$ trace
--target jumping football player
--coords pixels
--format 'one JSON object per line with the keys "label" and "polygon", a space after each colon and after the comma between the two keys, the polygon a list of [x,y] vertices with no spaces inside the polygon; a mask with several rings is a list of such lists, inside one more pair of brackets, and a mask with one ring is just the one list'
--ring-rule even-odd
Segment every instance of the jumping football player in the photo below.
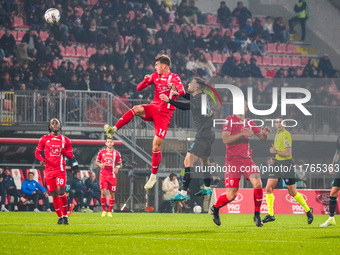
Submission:
{"label": "jumping football player", "polygon": [[[57,224],[69,225],[67,214],[68,208],[68,202],[66,194],[66,183],[67,181],[65,156],[69,159],[73,159],[73,152],[70,140],[61,134],[61,124],[59,120],[53,117],[50,122],[48,127],[50,134],[44,136],[40,139],[34,156],[40,161],[40,165],[45,167],[45,179],[48,191],[52,193],[54,207],[59,219]],[[40,155],[43,150],[44,150],[45,159]]]}
{"label": "jumping football player", "polygon": [[258,167],[255,164],[252,159],[252,151],[249,145],[249,141],[252,136],[255,135],[261,140],[266,141],[271,130],[266,126],[261,129],[258,128],[251,119],[245,117],[248,108],[245,102],[245,113],[241,115],[231,115],[226,118],[223,128],[223,143],[226,144],[226,165],[227,169],[225,181],[225,185],[227,189],[227,192],[222,194],[211,208],[214,223],[219,226],[221,223],[219,215],[219,209],[234,200],[238,196],[239,182],[242,175],[251,182],[254,188],[254,202],[255,206],[254,219],[257,227],[262,227],[263,223],[260,217],[260,208],[262,203],[263,193],[262,184]]}
{"label": "jumping football player", "polygon": [[[194,141],[187,153],[184,161],[185,171],[182,189],[180,193],[169,200],[178,201],[188,200],[187,191],[190,185],[192,169],[196,161],[200,159],[203,167],[207,167],[209,164],[209,159],[211,152],[211,147],[215,139],[215,134],[212,129],[213,125],[213,117],[208,101],[206,106],[207,110],[207,114],[203,115],[202,116],[201,109],[202,96],[203,92],[200,88],[200,85],[204,85],[205,81],[199,77],[195,78],[189,83],[188,90],[190,94],[186,93],[183,97],[191,101],[188,103],[175,101],[162,94],[159,96],[163,101],[172,105],[182,110],[191,110],[195,128],[198,130]],[[211,179],[208,172],[205,172],[203,189],[196,193],[197,196],[203,196],[212,194],[210,187]]]}
{"label": "jumping football player", "polygon": [[[309,207],[306,202],[302,195],[296,190],[295,179],[295,175],[294,171],[285,173],[284,171],[273,172],[268,174],[268,179],[266,187],[266,198],[268,209],[268,213],[263,220],[263,224],[264,223],[275,221],[274,210],[274,196],[273,191],[279,179],[282,178],[287,186],[288,192],[304,209],[306,213],[308,220],[308,224],[311,224],[313,220],[313,208]],[[283,117],[278,117],[275,121],[275,126],[277,130],[274,140],[274,143],[270,149],[270,153],[275,154],[275,159],[274,168],[278,169],[282,169],[284,167],[288,169],[295,169],[292,167],[294,163],[292,159],[292,141],[290,133],[285,129],[283,125],[284,121]]]}
{"label": "jumping football player", "polygon": [[[112,211],[115,200],[116,185],[117,181],[116,176],[119,170],[122,166],[122,162],[120,153],[113,148],[114,142],[112,138],[107,138],[105,143],[107,147],[106,149],[99,151],[97,158],[95,163],[101,168],[100,175],[100,184],[101,196],[100,200],[102,208],[102,217],[109,216],[107,217],[112,217]],[[109,191],[109,208],[106,212],[106,194],[108,189]]]}
{"label": "jumping football player", "polygon": [[146,75],[141,83],[138,84],[137,89],[139,92],[154,83],[155,89],[154,100],[149,104],[135,106],[122,116],[115,126],[111,127],[107,124],[103,127],[108,137],[113,137],[114,133],[125,125],[128,124],[135,115],[140,117],[145,121],[154,121],[155,134],[152,149],[153,154],[152,157],[152,169],[150,177],[144,188],[147,189],[151,189],[157,181],[156,175],[162,158],[160,149],[165,138],[175,107],[161,100],[159,96],[163,93],[173,100],[177,100],[177,96],[173,96],[174,88],[180,97],[185,94],[183,85],[178,75],[173,73],[170,71],[171,61],[169,56],[165,55],[158,55],[155,60],[155,66],[156,72],[151,75]]}
{"label": "jumping football player", "polygon": [[340,135],[337,140],[336,150],[332,163],[332,167],[330,170],[330,174],[336,174],[336,176],[333,181],[333,186],[330,193],[329,210],[329,217],[326,222],[320,225],[320,227],[323,227],[334,226],[336,222],[334,217],[335,211],[337,205],[337,201],[338,193],[340,189],[340,172],[339,174],[340,166]]}

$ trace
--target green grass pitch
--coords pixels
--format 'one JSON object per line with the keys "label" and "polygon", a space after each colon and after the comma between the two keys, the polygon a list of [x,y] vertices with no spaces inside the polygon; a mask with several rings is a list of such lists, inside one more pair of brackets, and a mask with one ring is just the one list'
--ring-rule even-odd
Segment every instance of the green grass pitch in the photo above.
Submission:
{"label": "green grass pitch", "polygon": [[0,213],[0,254],[133,254],[270,254],[339,254],[340,248],[340,226],[319,229],[318,225],[326,220],[328,216],[315,216],[314,222],[310,225],[307,224],[307,219],[305,215],[276,215],[276,222],[267,223],[261,228],[256,227],[252,220],[252,215],[221,215],[222,225],[218,227],[213,224],[210,214],[196,214],[114,213],[112,218],[101,218],[99,213],[74,213],[69,217],[70,225],[56,225],[57,218],[54,213],[19,213]]}

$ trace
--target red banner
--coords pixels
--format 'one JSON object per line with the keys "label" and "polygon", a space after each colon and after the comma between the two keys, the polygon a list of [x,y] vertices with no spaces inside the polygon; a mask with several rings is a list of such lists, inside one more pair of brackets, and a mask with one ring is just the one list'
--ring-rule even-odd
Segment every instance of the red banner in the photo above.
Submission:
{"label": "red banner", "polygon": [[[253,189],[240,189],[237,198],[232,202],[220,209],[220,213],[225,214],[254,214],[254,208]],[[303,208],[293,197],[288,194],[288,190],[284,189],[275,189],[274,192],[275,201],[274,202],[274,214],[306,214]],[[329,196],[330,190],[299,190],[299,191],[307,202],[308,206],[313,207],[315,215],[320,214],[329,214]],[[225,192],[226,192],[226,189],[219,188],[214,190],[212,201],[210,202],[215,203],[219,196]],[[265,191],[261,208],[261,214],[267,214],[268,210],[266,200]],[[336,213],[339,214],[339,209],[340,203],[338,202]]]}

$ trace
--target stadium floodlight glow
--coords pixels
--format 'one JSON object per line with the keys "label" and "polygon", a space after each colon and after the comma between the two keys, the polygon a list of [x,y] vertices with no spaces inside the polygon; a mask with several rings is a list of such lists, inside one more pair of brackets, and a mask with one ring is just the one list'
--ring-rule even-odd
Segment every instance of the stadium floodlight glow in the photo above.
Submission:
{"label": "stadium floodlight glow", "polygon": [[[311,95],[310,91],[304,88],[290,87],[281,88],[281,115],[285,116],[287,113],[287,105],[295,105],[304,115],[309,116],[313,115],[302,105],[307,102],[311,99]],[[225,84],[216,84],[215,87],[217,89],[227,89],[231,92],[232,96],[233,108],[233,114],[244,114],[245,111],[244,106],[245,98],[243,93],[241,89],[235,85]],[[249,87],[247,90],[248,94],[247,99],[248,108],[250,112],[256,115],[263,116],[272,114],[276,111],[278,104],[278,88],[274,87],[272,89],[272,105],[270,109],[264,110],[259,110],[254,108],[253,101],[253,88]],[[203,115],[207,114],[207,110],[206,106],[207,102],[207,94],[202,94],[201,107]],[[301,94],[305,94],[305,97],[290,99],[287,98],[287,95],[292,93]]]}

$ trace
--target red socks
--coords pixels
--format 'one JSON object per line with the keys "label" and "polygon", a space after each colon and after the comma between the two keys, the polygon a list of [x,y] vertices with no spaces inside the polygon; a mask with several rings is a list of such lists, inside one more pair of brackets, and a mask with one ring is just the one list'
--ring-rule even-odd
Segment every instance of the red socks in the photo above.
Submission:
{"label": "red socks", "polygon": [[55,210],[55,211],[59,218],[62,217],[62,213],[60,203],[61,205],[59,197],[53,197],[53,203]]}
{"label": "red socks", "polygon": [[64,195],[60,195],[58,196],[59,198],[60,205],[62,210],[62,214],[63,216],[67,216],[68,207],[68,203],[66,194],[62,194]]}
{"label": "red socks", "polygon": [[106,197],[102,197],[100,198],[101,206],[103,211],[106,211]]}
{"label": "red socks", "polygon": [[123,115],[116,124],[117,129],[119,129],[130,122],[132,118],[136,115],[133,109],[131,109]]}
{"label": "red socks", "polygon": [[115,198],[111,199],[110,197],[109,202],[109,208],[108,212],[112,212],[113,207],[115,200]]}
{"label": "red socks", "polygon": [[158,169],[162,158],[161,151],[159,150],[157,151],[151,151],[153,152],[152,159],[152,174],[156,174],[158,173]]}
{"label": "red socks", "polygon": [[254,189],[254,197],[255,211],[258,211],[259,212],[261,207],[263,195],[263,190],[262,188],[260,189]]}
{"label": "red socks", "polygon": [[232,202],[228,200],[227,195],[226,193],[223,193],[218,199],[215,205],[215,207],[219,209],[220,208],[224,206],[230,202]]}

